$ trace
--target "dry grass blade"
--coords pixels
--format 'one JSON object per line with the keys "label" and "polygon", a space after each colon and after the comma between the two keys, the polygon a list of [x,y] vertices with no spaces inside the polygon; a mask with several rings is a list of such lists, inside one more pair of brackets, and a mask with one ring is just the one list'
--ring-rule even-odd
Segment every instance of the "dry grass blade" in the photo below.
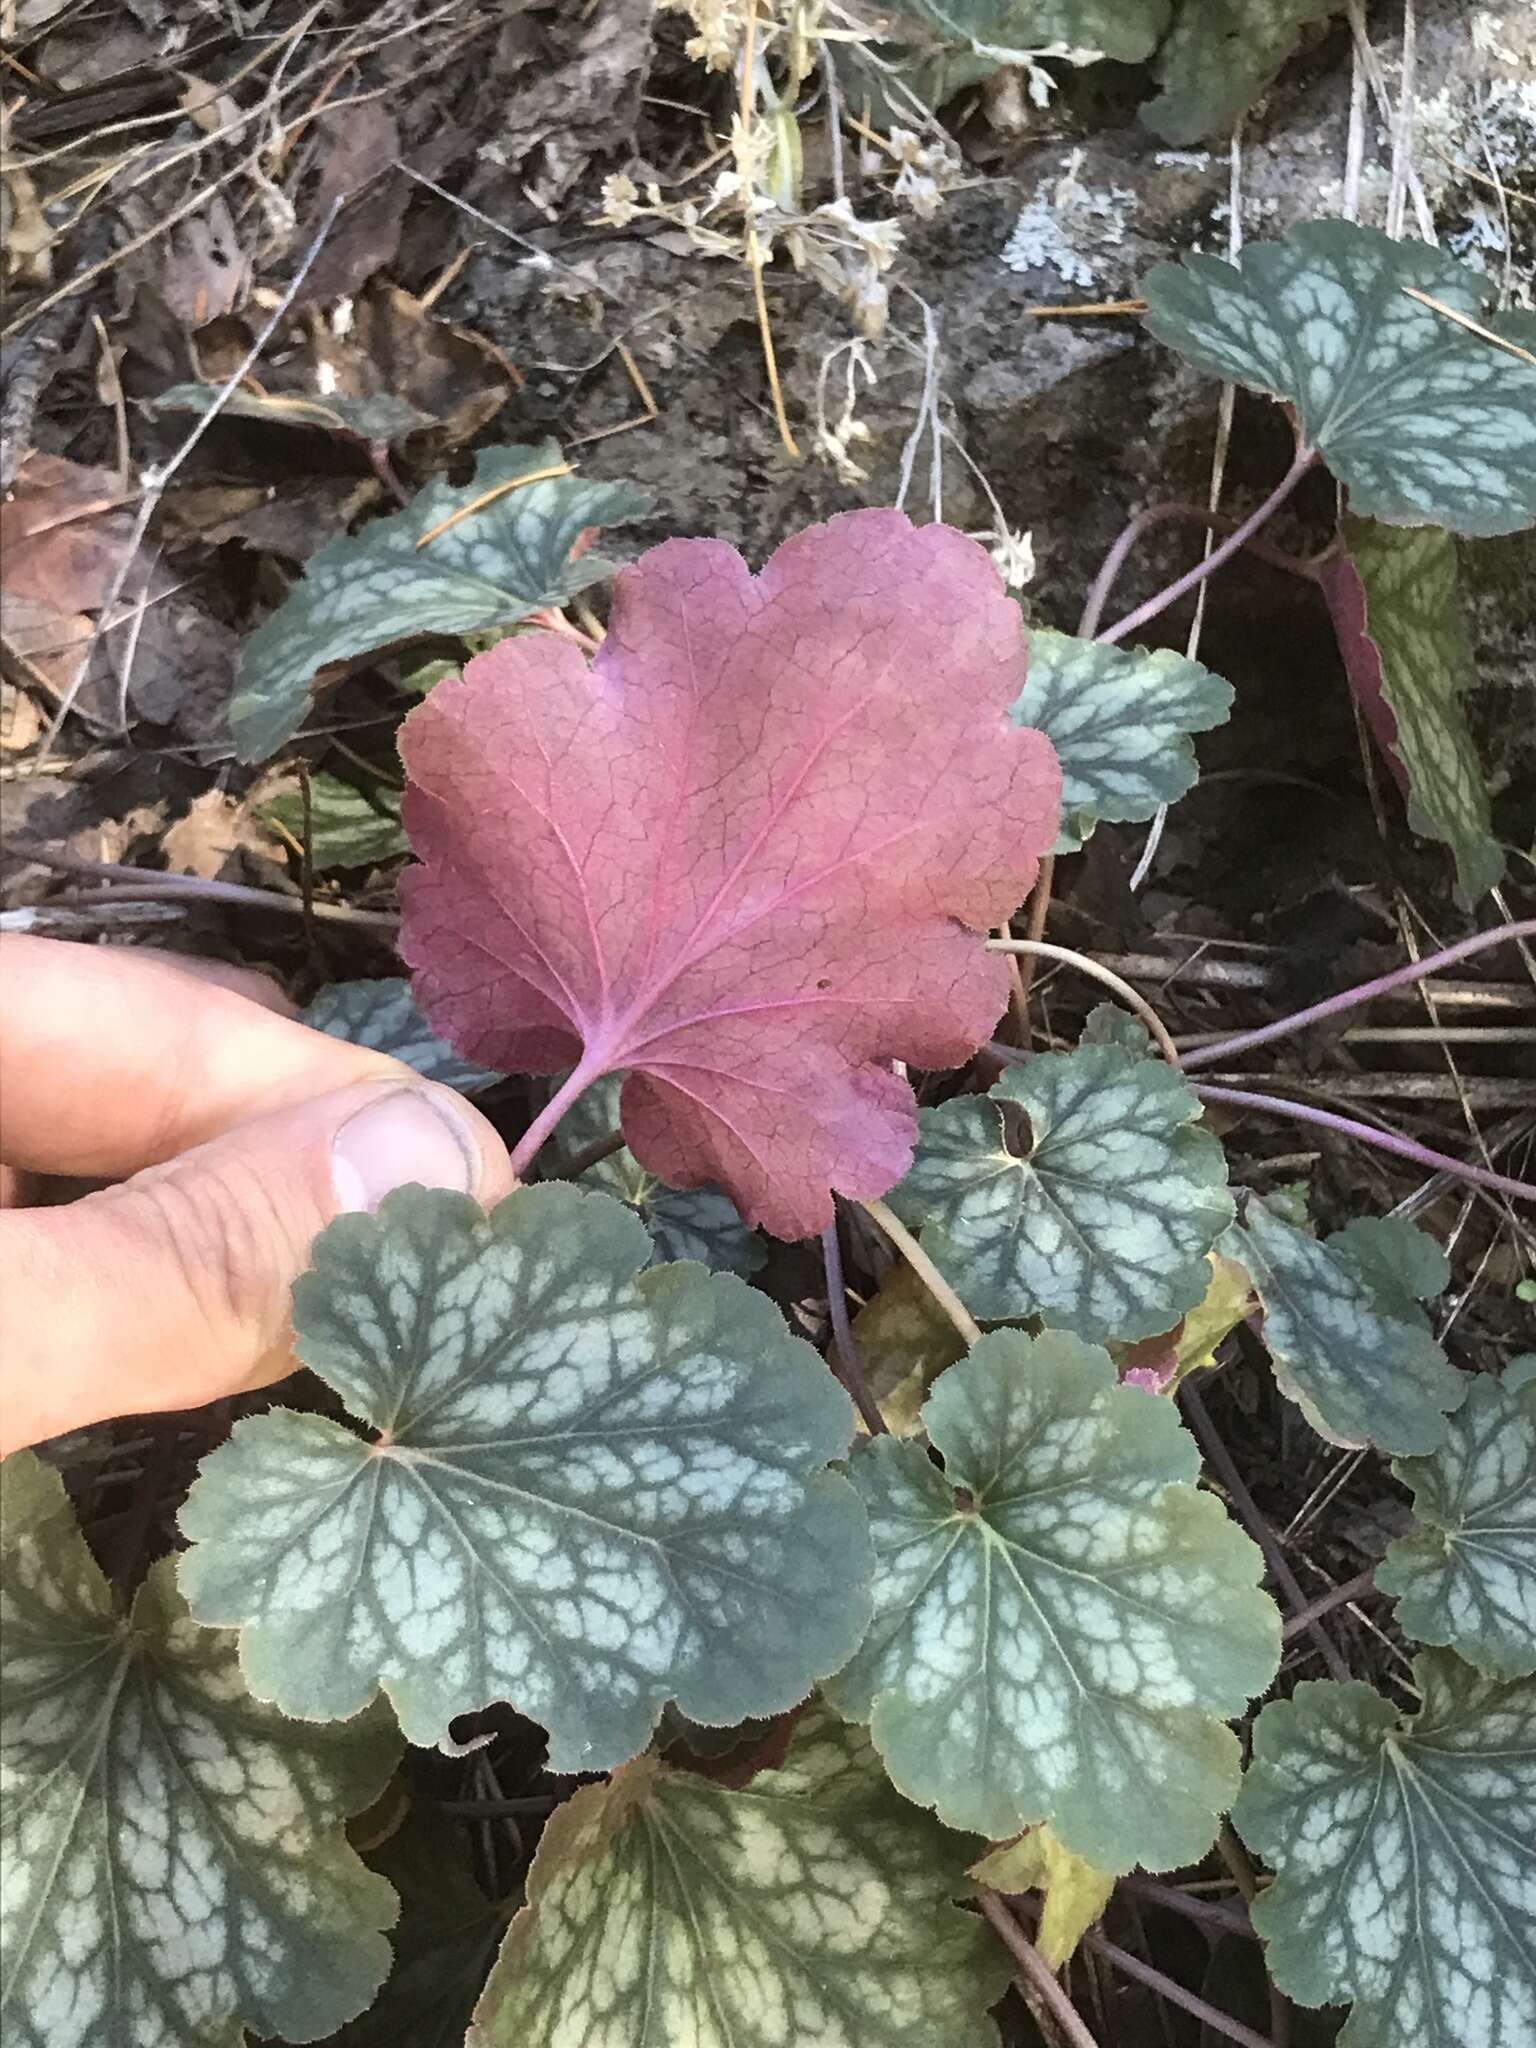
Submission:
{"label": "dry grass blade", "polygon": [[763,280],[764,260],[756,228],[750,142],[755,102],[754,59],[759,0],[748,0],[741,66],[741,85],[736,148],[742,186],[746,258],[751,277],[764,363],[772,397],[775,417],[782,445],[791,459],[800,460],[800,451],[789,424],[777,367],[776,353]]}
{"label": "dry grass blade", "polygon": [[415,546],[418,551],[465,519],[477,513],[493,502],[536,483],[572,474],[573,466],[568,463],[550,465],[499,485],[483,493],[466,505],[458,508],[431,528],[416,541]]}
{"label": "dry grass blade", "polygon": [[1417,287],[1406,286],[1399,287],[1404,295],[1432,310],[1483,340],[1529,365],[1536,366],[1536,354],[1520,345],[1498,334],[1472,318]]}

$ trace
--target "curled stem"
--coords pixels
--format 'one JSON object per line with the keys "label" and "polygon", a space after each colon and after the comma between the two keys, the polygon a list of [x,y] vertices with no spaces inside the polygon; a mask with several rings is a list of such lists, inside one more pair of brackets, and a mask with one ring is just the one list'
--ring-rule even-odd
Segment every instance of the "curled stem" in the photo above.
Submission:
{"label": "curled stem", "polygon": [[[1180,1055],[1171,1035],[1154,1009],[1131,985],[1111,970],[1084,954],[1038,939],[993,938],[986,941],[988,949],[1046,958],[1075,968],[1111,989],[1144,1023],[1163,1056],[1174,1067],[1181,1066]],[[1017,1059],[1016,1049],[994,1044],[988,1048],[1000,1056]]]}

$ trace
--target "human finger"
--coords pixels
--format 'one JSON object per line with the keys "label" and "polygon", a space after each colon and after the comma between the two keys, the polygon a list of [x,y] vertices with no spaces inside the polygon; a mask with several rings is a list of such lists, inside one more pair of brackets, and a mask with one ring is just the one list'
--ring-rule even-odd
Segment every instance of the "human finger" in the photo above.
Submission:
{"label": "human finger", "polygon": [[0,1296],[0,1453],[104,1418],[197,1406],[281,1376],[293,1368],[289,1306],[291,1284],[308,1263],[311,1240],[339,1212],[373,1209],[389,1189],[414,1181],[495,1201],[514,1185],[505,1147],[488,1121],[446,1087],[375,1077],[272,1111],[109,1189],[65,1206],[0,1214],[0,1268],[8,1277]]}

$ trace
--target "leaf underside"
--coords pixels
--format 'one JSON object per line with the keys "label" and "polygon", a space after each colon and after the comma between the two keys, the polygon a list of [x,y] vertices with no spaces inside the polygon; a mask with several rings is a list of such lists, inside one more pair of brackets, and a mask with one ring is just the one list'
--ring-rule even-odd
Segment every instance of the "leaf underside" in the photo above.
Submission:
{"label": "leaf underside", "polygon": [[[695,1260],[713,1271],[735,1273],[746,1279],[761,1269],[768,1255],[760,1238],[747,1228],[728,1196],[714,1186],[672,1189],[642,1167],[627,1146],[583,1171],[580,1184],[614,1196],[637,1214],[653,1237],[655,1261]],[[557,1146],[566,1158],[608,1136],[618,1128],[622,1076],[605,1076],[565,1112],[558,1129]]]}
{"label": "leaf underside", "polygon": [[1062,824],[1055,852],[1076,851],[1100,820],[1141,823],[1188,792],[1199,772],[1189,735],[1224,723],[1234,700],[1231,686],[1199,664],[1169,650],[1122,649],[1037,627],[1030,634],[1028,685],[1017,712],[1052,741],[1063,771]]}
{"label": "leaf underside", "polygon": [[989,1034],[1006,1001],[1006,970],[980,937],[1020,904],[1057,827],[1059,772],[1047,740],[1008,721],[1025,676],[1021,618],[982,547],[940,524],[916,529],[897,511],[847,513],[784,543],[757,577],[719,541],[668,541],[617,577],[608,636],[590,666],[572,643],[534,634],[505,642],[435,687],[402,728],[407,826],[423,864],[404,876],[402,949],[432,1024],[469,1059],[504,1070],[573,1071],[574,1086],[626,1068],[620,1120],[638,1161],[671,1187],[723,1186],[747,1221],[793,1239],[831,1220],[833,1186],[853,1198],[884,1194],[908,1164],[915,1118],[911,1090],[889,1064],[960,1065]]}
{"label": "leaf underside", "polygon": [[[229,718],[240,760],[267,759],[299,728],[307,710],[313,681],[319,669],[405,639],[432,634],[458,636],[514,623],[532,611],[558,604],[612,572],[612,564],[594,553],[571,554],[585,529],[615,526],[642,515],[649,501],[633,488],[563,474],[508,490],[472,512],[467,509],[498,487],[561,465],[556,443],[483,450],[470,485],[457,487],[437,478],[400,511],[332,541],[314,555],[278,610],[246,642]],[[427,541],[425,537],[457,511],[465,515]]]}
{"label": "leaf underside", "polygon": [[348,1847],[341,1823],[378,1796],[401,1748],[386,1714],[335,1727],[294,1726],[249,1694],[238,1667],[234,1638],[193,1626],[165,1561],[153,1569],[124,1622],[78,1530],[57,1475],[23,1451],[4,1464],[3,1747],[0,1846],[5,1871],[2,2010],[8,2048],[243,2048],[246,2031],[304,2042],[328,2033],[368,2004],[387,1971],[395,1895]]}
{"label": "leaf underside", "polygon": [[432,1032],[415,1001],[408,979],[401,976],[333,983],[322,989],[302,1014],[301,1021],[332,1036],[388,1054],[427,1078],[466,1093],[489,1087],[504,1077],[463,1060]]}
{"label": "leaf underside", "polygon": [[[890,1199],[905,1222],[921,1228],[923,1245],[975,1315],[992,1320],[1035,1314],[1089,1339],[1132,1339],[1165,1331],[1204,1297],[1209,1279],[1207,1255],[1233,1215],[1221,1146],[1210,1132],[1193,1127],[1201,1106],[1182,1077],[1161,1062],[1139,1057],[1119,1044],[1094,1044],[1009,1067],[986,1097],[962,1096],[923,1113],[914,1167]],[[1022,1111],[1028,1122],[1027,1158],[1024,1134],[1008,1126]]]}
{"label": "leaf underside", "polygon": [[1536,2031],[1536,1681],[1493,1682],[1444,1651],[1428,1651],[1414,1663],[1423,1709],[1409,1719],[1364,1683],[1303,1682],[1291,1700],[1267,1704],[1254,1726],[1254,1758],[1232,1818],[1246,1843],[1271,1862],[1278,1875],[1251,1909],[1276,1984],[1304,2006],[1355,2001],[1339,2048],[1524,2048]]}
{"label": "leaf underside", "polygon": [[1280,241],[1249,245],[1239,268],[1205,254],[1157,265],[1145,282],[1149,330],[1199,368],[1295,405],[1300,433],[1348,488],[1354,513],[1401,526],[1439,525],[1471,536],[1516,531],[1536,520],[1536,369],[1407,294],[1416,289],[1496,331],[1515,320],[1491,309],[1491,281],[1418,241],[1395,241],[1378,231],[1342,221],[1306,221]]}
{"label": "leaf underside", "polygon": [[935,1809],[946,1823],[1000,1839],[1047,1820],[1066,1847],[1107,1872],[1179,1866],[1204,1854],[1239,1781],[1239,1745],[1223,1723],[1269,1683],[1279,1657],[1278,1613],[1258,1587],[1259,1555],[1211,1495],[1195,1490],[1199,1459],[1171,1404],[1118,1382],[1106,1354],[1064,1333],[1032,1339],[1010,1330],[987,1335],[937,1382],[922,1415],[945,1469],[941,1473],[917,1444],[884,1437],[856,1452],[850,1471],[868,1509],[876,1554],[875,1617],[862,1647],[826,1690],[839,1711],[865,1721],[898,1789]]}
{"label": "leaf underside", "polygon": [[554,1184],[516,1191],[488,1217],[463,1197],[409,1187],[387,1198],[376,1217],[344,1216],[322,1233],[294,1298],[298,1353],[379,1436],[371,1444],[324,1417],[281,1410],[246,1419],[207,1460],[183,1510],[182,1586],[199,1620],[243,1629],[242,1664],[258,1694],[305,1718],[342,1719],[385,1689],[413,1743],[442,1742],[454,1717],[504,1699],[547,1726],[553,1771],[605,1770],[643,1748],[668,1697],[695,1719],[720,1725],[794,1704],[855,1645],[867,1615],[868,1550],[861,1509],[847,1482],[823,1469],[850,1441],[851,1406],[814,1351],[788,1335],[777,1308],[741,1282],[686,1263],[642,1271],[652,1246],[639,1220],[606,1196]]}
{"label": "leaf underside", "polygon": [[1468,900],[1477,900],[1501,879],[1505,858],[1493,834],[1488,788],[1462,704],[1476,676],[1474,651],[1460,602],[1455,538],[1441,527],[1404,531],[1350,517],[1343,528],[1344,549],[1326,565],[1323,584],[1345,668],[1367,721],[1408,798],[1410,822],[1417,831],[1446,843],[1455,855],[1459,887]]}
{"label": "leaf underside", "polygon": [[1415,1495],[1415,1528],[1392,1545],[1376,1571],[1377,1586],[1398,1599],[1397,1622],[1404,1632],[1422,1642],[1448,1646],[1483,1673],[1500,1678],[1536,1673],[1536,1415],[1515,1391],[1488,1375],[1473,1380],[1464,1403],[1450,1419],[1448,1440],[1433,1457],[1396,1461],[1393,1472]]}
{"label": "leaf underside", "polygon": [[1468,1385],[1432,1335],[1411,1297],[1386,1292],[1379,1276],[1350,1254],[1350,1231],[1322,1243],[1279,1215],[1273,1202],[1249,1196],[1243,1224],[1230,1233],[1221,1249],[1248,1270],[1264,1311],[1263,1333],[1278,1385],[1325,1438],[1344,1447],[1372,1446],[1395,1454],[1421,1454],[1435,1451],[1447,1437],[1446,1412],[1459,1406]]}
{"label": "leaf underside", "polygon": [[864,1735],[814,1708],[800,1723],[784,1766],[735,1791],[646,1757],[608,1784],[585,1787],[549,1822],[529,1877],[528,1903],[513,1923],[471,2030],[469,2048],[821,2048],[993,2048],[997,2033],[986,2012],[1008,1983],[1008,1959],[983,1922],[950,1903],[965,1890],[966,1847],[892,1791]]}

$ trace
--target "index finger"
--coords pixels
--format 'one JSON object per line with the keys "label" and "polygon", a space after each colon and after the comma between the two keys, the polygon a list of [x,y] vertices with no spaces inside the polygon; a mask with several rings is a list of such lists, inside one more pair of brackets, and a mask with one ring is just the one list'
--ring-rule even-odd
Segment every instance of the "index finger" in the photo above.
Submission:
{"label": "index finger", "polygon": [[174,957],[144,949],[106,948],[9,933],[0,940],[0,1158],[8,1167],[51,1174],[120,1177],[170,1158],[254,1117],[356,1081],[401,1073],[400,1064],[383,1054],[343,1042],[288,1018],[237,988],[192,972]]}

